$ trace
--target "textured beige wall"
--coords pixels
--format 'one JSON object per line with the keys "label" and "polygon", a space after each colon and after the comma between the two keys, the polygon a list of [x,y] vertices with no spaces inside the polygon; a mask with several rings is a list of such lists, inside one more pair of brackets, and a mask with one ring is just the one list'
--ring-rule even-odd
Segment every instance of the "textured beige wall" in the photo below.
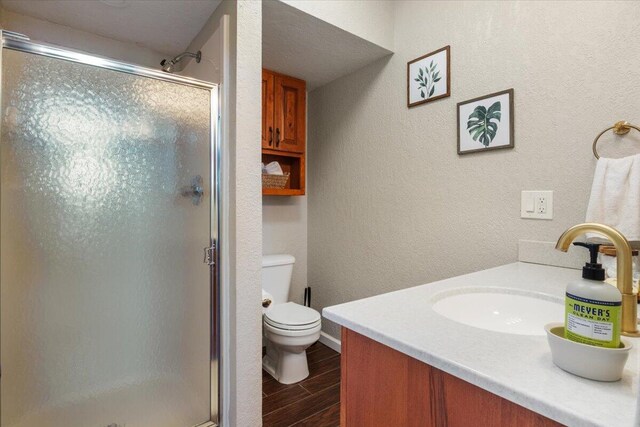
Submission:
{"label": "textured beige wall", "polygon": [[264,255],[284,253],[293,255],[296,259],[293,272],[289,300],[302,304],[304,291],[307,281],[307,196],[285,197],[263,196],[263,224],[262,228],[263,236],[263,246],[262,251]]}
{"label": "textured beige wall", "polygon": [[[599,131],[622,118],[640,123],[640,56],[635,54],[640,46],[640,3],[634,2],[411,2],[395,2],[395,54],[309,94],[309,163],[313,165],[310,176],[308,277],[318,308],[516,261],[518,239],[553,241],[568,226],[583,221],[595,163],[590,144]],[[515,149],[460,156],[456,152],[456,102],[509,88],[515,88]],[[410,109],[406,107],[406,62],[445,45],[452,45],[452,97]],[[520,190],[554,190],[555,215],[553,221],[535,221],[519,219]],[[325,321],[325,330],[339,338],[337,327]]]}
{"label": "textured beige wall", "polygon": [[394,4],[393,0],[313,0],[281,0],[281,1],[306,13],[387,49],[391,49],[393,44],[393,22]]}
{"label": "textured beige wall", "polygon": [[236,145],[231,161],[235,164],[230,172],[235,181],[232,185],[231,200],[233,221],[230,226],[235,253],[231,258],[234,271],[231,277],[236,294],[235,333],[236,345],[232,354],[236,360],[236,388],[234,396],[227,396],[235,407],[235,421],[228,425],[247,426],[261,425],[261,339],[262,313],[260,304],[261,296],[261,249],[262,241],[261,218],[261,187],[260,168],[247,165],[259,165],[261,156],[260,144],[255,143],[260,140],[261,130],[260,124],[261,104],[256,101],[256,94],[261,93],[261,59],[262,11],[260,3],[250,0],[237,0],[237,37],[235,95],[235,137],[230,140]]}
{"label": "textured beige wall", "polygon": [[[222,18],[216,20],[218,27],[203,44],[191,42],[190,45],[201,51],[202,57],[200,63],[196,62],[193,58],[185,58],[185,64],[179,74],[214,83],[223,84],[223,53],[224,47]],[[195,40],[200,41],[200,37],[198,35]],[[190,49],[186,51],[192,52]]]}
{"label": "textured beige wall", "polygon": [[68,27],[6,10],[0,8],[0,21],[2,28],[24,34],[34,40],[82,51],[126,62],[153,68],[159,68],[160,61],[170,55],[157,52],[137,44],[124,42]]}

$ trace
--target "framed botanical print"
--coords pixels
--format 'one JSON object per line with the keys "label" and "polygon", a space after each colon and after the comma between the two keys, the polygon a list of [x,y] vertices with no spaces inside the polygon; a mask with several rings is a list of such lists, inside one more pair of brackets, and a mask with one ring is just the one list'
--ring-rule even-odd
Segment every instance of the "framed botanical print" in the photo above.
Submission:
{"label": "framed botanical print", "polygon": [[407,67],[407,86],[408,108],[412,107],[446,97],[450,96],[450,46],[446,46],[442,48],[408,62]]}
{"label": "framed botanical print", "polygon": [[510,89],[461,102],[457,104],[457,119],[458,131],[457,146],[458,154],[462,154],[514,147],[514,89]]}

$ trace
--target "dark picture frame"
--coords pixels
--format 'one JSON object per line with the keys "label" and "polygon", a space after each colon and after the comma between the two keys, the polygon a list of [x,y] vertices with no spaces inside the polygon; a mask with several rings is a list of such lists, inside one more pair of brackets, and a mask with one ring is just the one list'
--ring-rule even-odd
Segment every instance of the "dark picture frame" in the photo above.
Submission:
{"label": "dark picture frame", "polygon": [[[409,108],[447,97],[451,96],[451,74],[450,45],[446,46],[415,59],[407,63],[407,107]],[[438,69],[437,64],[435,68],[429,59],[440,57],[441,52],[445,52],[445,56],[446,70]],[[446,88],[446,92],[442,93],[442,84],[438,85],[441,80],[437,80],[438,78],[442,79],[444,76],[447,80],[443,83]],[[414,96],[412,100],[412,87]],[[420,67],[425,64],[425,68]],[[412,67],[415,63],[417,66]]]}
{"label": "dark picture frame", "polygon": [[[457,103],[457,151],[459,155],[501,149],[514,148],[514,89],[512,88]],[[504,108],[501,101],[506,94],[508,98],[508,110]],[[461,123],[461,115],[465,116]]]}

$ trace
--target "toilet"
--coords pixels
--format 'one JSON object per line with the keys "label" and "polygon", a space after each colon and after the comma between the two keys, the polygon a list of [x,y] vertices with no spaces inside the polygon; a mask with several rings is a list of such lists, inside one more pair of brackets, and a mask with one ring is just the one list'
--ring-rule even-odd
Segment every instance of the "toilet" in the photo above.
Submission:
{"label": "toilet", "polygon": [[262,266],[262,289],[272,296],[272,303],[263,313],[263,332],[266,339],[266,354],[263,358],[263,368],[279,382],[285,384],[291,384],[301,381],[309,375],[306,353],[306,349],[320,338],[321,316],[317,311],[305,306],[288,301],[292,272],[295,259],[292,255],[269,255],[263,257]]}

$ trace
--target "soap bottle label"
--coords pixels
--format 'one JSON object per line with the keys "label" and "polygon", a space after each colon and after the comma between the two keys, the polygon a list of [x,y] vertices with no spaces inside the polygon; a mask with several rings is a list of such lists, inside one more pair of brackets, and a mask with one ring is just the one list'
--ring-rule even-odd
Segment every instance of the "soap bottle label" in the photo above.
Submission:
{"label": "soap bottle label", "polygon": [[566,293],[566,304],[565,337],[570,340],[586,344],[603,347],[618,348],[620,343],[621,302],[600,301],[588,299]]}

